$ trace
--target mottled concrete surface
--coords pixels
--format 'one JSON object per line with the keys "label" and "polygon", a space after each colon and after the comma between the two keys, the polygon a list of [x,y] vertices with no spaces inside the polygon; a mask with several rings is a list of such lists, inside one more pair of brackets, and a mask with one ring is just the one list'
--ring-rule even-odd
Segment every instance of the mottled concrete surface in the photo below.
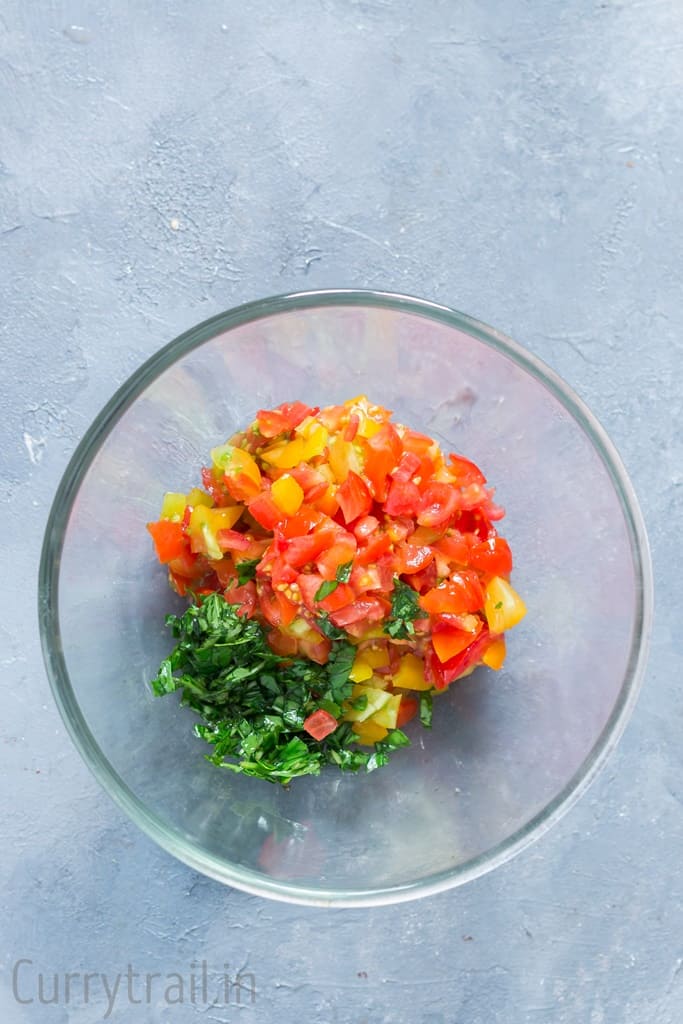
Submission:
{"label": "mottled concrete surface", "polygon": [[[132,1010],[121,990],[109,1019],[120,1021],[307,1021],[348,1024],[677,1024],[683,1017],[683,806],[679,531],[683,472],[682,416],[683,248],[683,7],[678,0],[434,0],[292,0],[288,3],[6,0],[0,5],[0,328],[2,340],[2,649],[4,709],[0,727],[3,868],[0,1015],[3,1022],[91,1022],[107,1014],[101,982],[86,1003],[76,981],[69,1004],[40,1005],[36,976],[57,971],[150,972],[187,974],[204,959],[215,991],[217,972],[254,972],[258,996],[222,1007],[165,1006],[159,989]],[[225,889],[174,862],[121,816],[81,763],[53,706],[38,647],[34,597],[39,547],[50,501],[73,447],[108,396],[149,354],[190,325],[233,304],[274,292],[339,284],[403,290],[454,305],[510,333],[557,369],[589,403],[615,440],[636,485],[650,532],[658,588],[658,612],[650,664],[639,705],[619,749],[589,793],[545,839],[502,869],[458,891],[394,908],[329,912],[275,904]],[[11,971],[18,958],[28,958],[19,995],[35,1002],[19,1005],[12,994]]]}

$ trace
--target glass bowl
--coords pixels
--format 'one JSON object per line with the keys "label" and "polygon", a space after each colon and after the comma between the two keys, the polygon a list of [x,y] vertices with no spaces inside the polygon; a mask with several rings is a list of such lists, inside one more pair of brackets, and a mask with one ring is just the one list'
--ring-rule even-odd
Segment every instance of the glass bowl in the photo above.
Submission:
{"label": "glass bowl", "polygon": [[[110,795],[145,832],[180,860],[215,879],[256,894],[299,903],[356,906],[409,899],[455,886],[493,869],[545,832],[586,788],[625,728],[643,672],[651,620],[651,570],[646,536],[635,496],[615,449],[589,410],[551,370],[497,331],[450,309],[401,295],[341,290],[286,295],[244,305],[189,330],[152,357],[113,397],[81,441],[60,484],[48,523],[40,567],[39,608],[44,656],[57,704],[79,752]],[[219,770],[205,761],[206,745],[192,733],[193,714],[173,697],[153,698],[147,682],[171,644],[163,615],[184,605],[168,588],[165,571],[156,564],[145,522],[157,518],[163,491],[194,487],[209,450],[252,419],[257,409],[297,398],[323,406],[364,392],[403,421],[480,464],[508,513],[501,527],[515,555],[514,585],[525,598],[529,615],[509,636],[507,665],[499,674],[482,667],[441,696],[431,732],[408,726],[414,743],[377,772],[355,776],[325,770],[321,776],[298,779],[287,789]]]}

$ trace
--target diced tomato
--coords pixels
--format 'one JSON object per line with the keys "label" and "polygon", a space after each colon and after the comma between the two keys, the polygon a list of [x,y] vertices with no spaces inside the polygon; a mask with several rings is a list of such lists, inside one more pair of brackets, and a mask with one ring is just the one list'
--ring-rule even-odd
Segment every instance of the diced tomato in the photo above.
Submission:
{"label": "diced tomato", "polygon": [[366,540],[379,528],[379,520],[374,516],[369,515],[361,517],[354,525],[353,533],[360,542]]}
{"label": "diced tomato", "polygon": [[337,431],[341,424],[342,419],[347,415],[347,408],[343,405],[337,405],[323,408],[318,415],[319,420],[330,432]]}
{"label": "diced tomato", "polygon": [[429,646],[425,659],[425,675],[437,689],[443,689],[470,668],[478,663],[487,647],[493,640],[487,627],[484,625],[472,643],[453,658],[443,663],[439,659],[432,646]]}
{"label": "diced tomato", "polygon": [[147,528],[152,537],[158,558],[161,563],[168,563],[182,556],[188,550],[188,544],[181,524],[165,520],[160,521],[147,523]]}
{"label": "diced tomato", "polygon": [[437,586],[438,579],[438,575],[436,563],[433,559],[424,569],[417,573],[410,574],[409,578],[407,581],[418,593],[422,594]]}
{"label": "diced tomato", "polygon": [[350,415],[348,424],[343,435],[345,441],[351,442],[356,438],[360,423],[360,417],[355,413]]}
{"label": "diced tomato", "polygon": [[344,628],[356,622],[370,623],[379,621],[385,616],[388,602],[384,602],[375,597],[368,597],[359,599],[343,608],[331,614],[329,619],[339,628]]}
{"label": "diced tomato", "polygon": [[230,587],[224,591],[224,598],[230,603],[239,606],[238,610],[238,614],[250,618],[253,616],[256,604],[256,586],[253,580],[251,580],[240,586]]}
{"label": "diced tomato", "polygon": [[277,527],[275,532],[279,532],[283,537],[288,539],[305,536],[316,527],[322,524],[325,520],[323,514],[316,509],[304,504],[295,515],[289,517],[283,520],[281,524]]}
{"label": "diced tomato", "polygon": [[398,465],[391,474],[394,481],[403,482],[408,482],[417,473],[421,466],[421,460],[419,456],[412,452],[404,451],[401,457]]}
{"label": "diced tomato", "polygon": [[434,543],[433,547],[449,561],[464,567],[468,565],[471,551],[471,547],[466,536],[457,530],[449,530],[447,534]]}
{"label": "diced tomato", "polygon": [[330,640],[311,631],[311,635],[299,638],[298,643],[299,653],[303,656],[319,664],[326,664],[329,659],[331,648],[331,644]]}
{"label": "diced tomato", "polygon": [[330,483],[325,476],[317,470],[307,464],[302,462],[297,466],[292,468],[288,471],[291,475],[299,484],[304,492],[304,499],[308,504],[315,501],[324,495]]}
{"label": "diced tomato", "polygon": [[401,440],[394,426],[390,423],[386,423],[370,438],[365,439],[364,444],[365,456],[364,473],[376,501],[384,501],[387,493],[387,479],[398,463],[401,456],[402,449]]}
{"label": "diced tomato", "polygon": [[349,523],[368,514],[372,505],[372,496],[366,484],[360,476],[350,470],[345,481],[337,490],[336,497],[344,517],[345,522]]}
{"label": "diced tomato", "polygon": [[290,542],[285,553],[284,557],[288,564],[296,568],[300,568],[309,563],[314,562],[319,555],[333,543],[335,534],[332,529],[322,528],[308,535],[293,538]]}
{"label": "diced tomato", "polygon": [[270,647],[275,653],[284,657],[295,657],[298,653],[298,642],[297,638],[278,629],[272,629],[266,635],[266,640]]}
{"label": "diced tomato", "polygon": [[447,525],[457,511],[461,507],[458,492],[452,485],[438,482],[431,482],[422,493],[417,520],[420,525],[430,527],[441,527]]}
{"label": "diced tomato", "polygon": [[392,542],[388,535],[382,532],[377,532],[370,537],[365,545],[360,547],[355,558],[355,563],[359,565],[369,565],[376,561],[391,548]]}
{"label": "diced tomato", "polygon": [[423,610],[432,614],[449,613],[458,614],[477,611],[483,609],[484,597],[483,589],[476,573],[468,570],[452,573],[450,579],[437,586],[420,597],[419,602]]}
{"label": "diced tomato", "polygon": [[486,478],[477,465],[470,460],[462,456],[450,453],[449,457],[450,469],[459,486],[466,486],[472,484],[482,485],[486,483]]}
{"label": "diced tomato", "polygon": [[428,436],[408,428],[404,430],[402,437],[402,444],[404,449],[409,452],[414,453],[421,457],[432,451],[434,444],[434,440]]}
{"label": "diced tomato", "polygon": [[308,416],[317,411],[312,409],[297,400],[292,403],[283,403],[272,410],[259,410],[256,419],[260,433],[265,437],[272,438],[281,433],[290,432]]}
{"label": "diced tomato", "polygon": [[275,627],[288,626],[297,615],[297,605],[292,602],[279,590],[274,590],[267,581],[258,581],[257,590],[259,609],[268,623]]}
{"label": "diced tomato", "polygon": [[421,493],[416,484],[411,481],[402,481],[393,479],[390,485],[387,497],[384,506],[385,513],[391,516],[416,516],[421,503]]}
{"label": "diced tomato", "polygon": [[224,551],[245,551],[250,547],[251,539],[238,531],[231,529],[222,529],[217,531],[216,535],[219,547]]}
{"label": "diced tomato", "polygon": [[408,574],[412,574],[420,572],[434,559],[434,553],[430,546],[426,545],[417,546],[407,542],[403,542],[398,547],[396,553],[398,575]]}
{"label": "diced tomato", "polygon": [[339,568],[349,562],[353,561],[357,549],[356,541],[352,534],[343,531],[336,536],[333,543],[316,558],[316,566],[320,574],[326,579],[334,579]]}
{"label": "diced tomato", "polygon": [[249,501],[247,507],[249,512],[256,521],[267,530],[273,530],[278,523],[282,521],[284,517],[283,513],[268,493],[265,490],[256,497]]}
{"label": "diced tomato", "polygon": [[297,578],[297,584],[301,593],[302,599],[305,606],[309,611],[316,612],[318,608],[315,598],[317,592],[324,582],[323,577],[315,573],[300,573]]}
{"label": "diced tomato", "polygon": [[419,706],[418,700],[412,697],[402,696],[401,702],[399,708],[396,724],[397,728],[401,728],[416,716]]}
{"label": "diced tomato", "polygon": [[469,552],[469,565],[481,572],[496,576],[508,577],[512,570],[512,554],[508,543],[503,537],[495,536],[472,546]]}
{"label": "diced tomato", "polygon": [[335,612],[340,609],[345,607],[354,601],[356,595],[350,585],[345,583],[339,583],[335,589],[325,598],[318,602],[319,608],[328,613]]}
{"label": "diced tomato", "polygon": [[233,475],[226,474],[224,478],[225,486],[233,499],[239,502],[247,502],[252,498],[259,494],[260,486],[251,477],[244,473],[237,473]]}
{"label": "diced tomato", "polygon": [[303,729],[316,740],[321,741],[337,729],[338,723],[334,716],[324,709],[318,709],[306,718],[303,724]]}
{"label": "diced tomato", "polygon": [[436,619],[432,628],[431,642],[439,660],[443,663],[448,662],[471,644],[483,627],[482,619],[477,619],[478,626],[472,631],[459,628],[451,625],[443,619]]}

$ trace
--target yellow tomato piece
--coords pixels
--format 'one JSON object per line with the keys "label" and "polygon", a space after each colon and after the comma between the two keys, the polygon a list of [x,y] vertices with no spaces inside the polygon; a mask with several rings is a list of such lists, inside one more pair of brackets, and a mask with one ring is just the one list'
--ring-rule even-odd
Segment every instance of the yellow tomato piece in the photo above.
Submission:
{"label": "yellow tomato piece", "polygon": [[484,611],[491,633],[502,633],[519,623],[526,614],[527,609],[522,599],[507,581],[501,577],[495,577],[486,585]]}
{"label": "yellow tomato piece", "polygon": [[304,461],[305,442],[303,438],[298,437],[293,440],[283,445],[275,445],[261,453],[262,460],[271,465],[277,468],[287,469],[295,467],[302,461]]}
{"label": "yellow tomato piece", "polygon": [[309,434],[305,439],[303,459],[309,461],[323,453],[328,443],[329,435],[325,427],[321,425],[317,425]]}
{"label": "yellow tomato piece", "polygon": [[359,656],[368,665],[374,669],[387,667],[389,664],[389,654],[386,646],[382,647],[369,647],[364,649]]}
{"label": "yellow tomato piece", "polygon": [[402,656],[399,669],[392,677],[393,686],[403,689],[418,690],[427,690],[431,689],[431,684],[425,679],[424,672],[424,665],[423,661],[411,653]]}
{"label": "yellow tomato piece", "polygon": [[488,647],[482,656],[482,662],[490,668],[496,671],[500,669],[504,662],[506,654],[506,646],[504,637],[501,636]]}
{"label": "yellow tomato piece", "polygon": [[372,716],[388,702],[390,695],[383,690],[368,686],[355,684],[353,688],[351,700],[355,700],[362,697],[366,698],[365,706],[361,709],[353,708],[348,701],[344,701],[343,716],[345,721],[363,722]]}
{"label": "yellow tomato piece", "polygon": [[362,653],[356,656],[353,665],[349,674],[349,678],[356,683],[361,683],[373,676],[373,669]]}
{"label": "yellow tomato piece", "polygon": [[271,495],[274,501],[280,509],[286,516],[293,516],[299,509],[303,501],[304,495],[303,490],[297,481],[289,474],[285,474],[273,482],[271,489]]}
{"label": "yellow tomato piece", "polygon": [[372,437],[381,429],[382,423],[368,417],[361,417],[358,432],[359,436],[367,439]]}
{"label": "yellow tomato piece", "polygon": [[399,710],[402,698],[402,694],[397,694],[391,696],[385,705],[376,712],[374,714],[367,724],[371,723],[382,726],[390,730],[396,728]]}
{"label": "yellow tomato piece", "polygon": [[202,541],[204,548],[209,559],[218,560],[223,558],[224,553],[218,544],[217,535],[218,530],[232,528],[242,513],[242,507],[235,506],[217,509],[209,508],[204,505],[197,505],[192,509],[188,528],[188,532],[193,539]]}
{"label": "yellow tomato piece", "polygon": [[389,729],[371,721],[366,722],[354,722],[352,726],[352,731],[356,734],[357,742],[364,745],[373,746],[375,743],[385,739],[388,734]]}
{"label": "yellow tomato piece", "polygon": [[163,498],[160,518],[165,520],[178,521],[182,519],[187,502],[187,498],[185,494],[173,492],[167,492]]}
{"label": "yellow tomato piece", "polygon": [[258,488],[261,482],[261,474],[255,459],[244,449],[229,444],[225,444],[211,450],[211,454],[214,471],[219,475],[224,474],[232,477],[244,474]]}
{"label": "yellow tomato piece", "polygon": [[346,481],[349,471],[350,455],[352,448],[351,442],[346,441],[338,435],[329,446],[328,451],[328,462],[331,469],[337,482],[342,483]]}
{"label": "yellow tomato piece", "polygon": [[209,508],[213,507],[214,502],[210,495],[198,488],[193,488],[188,494],[186,498],[186,504],[193,507],[198,506],[205,506]]}

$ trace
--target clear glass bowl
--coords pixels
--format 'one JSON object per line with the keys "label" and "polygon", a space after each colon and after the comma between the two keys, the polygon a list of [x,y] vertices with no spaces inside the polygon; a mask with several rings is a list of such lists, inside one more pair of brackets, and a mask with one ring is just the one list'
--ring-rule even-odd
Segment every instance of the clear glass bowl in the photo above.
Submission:
{"label": "clear glass bowl", "polygon": [[[408,899],[455,886],[494,868],[542,834],[585,789],[625,728],[643,671],[651,620],[651,569],[645,531],[634,494],[617,453],[590,411],[554,373],[502,334],[452,310],[408,297],[371,292],[327,291],[272,298],[239,307],[193,328],[156,354],[121,388],[94,422],[66,469],[49,518],[40,571],[40,620],[45,660],[57,703],[78,750],[110,796],[159,844],[190,866],[225,883],[271,898],[323,905],[379,904]],[[203,759],[208,747],[192,733],[193,714],[173,697],[153,698],[147,684],[171,640],[162,622],[167,611],[182,607],[153,556],[145,522],[157,517],[163,491],[184,491],[195,485],[210,448],[252,419],[257,408],[297,398],[322,406],[362,393],[395,411],[396,419],[434,436],[448,449],[464,453],[482,466],[508,514],[501,527],[515,554],[514,584],[528,603],[528,618],[510,634],[506,667],[498,674],[483,668],[439,697],[432,732],[408,727],[415,742],[375,773],[352,776],[326,770],[320,777],[297,779],[288,790],[216,769]]]}

